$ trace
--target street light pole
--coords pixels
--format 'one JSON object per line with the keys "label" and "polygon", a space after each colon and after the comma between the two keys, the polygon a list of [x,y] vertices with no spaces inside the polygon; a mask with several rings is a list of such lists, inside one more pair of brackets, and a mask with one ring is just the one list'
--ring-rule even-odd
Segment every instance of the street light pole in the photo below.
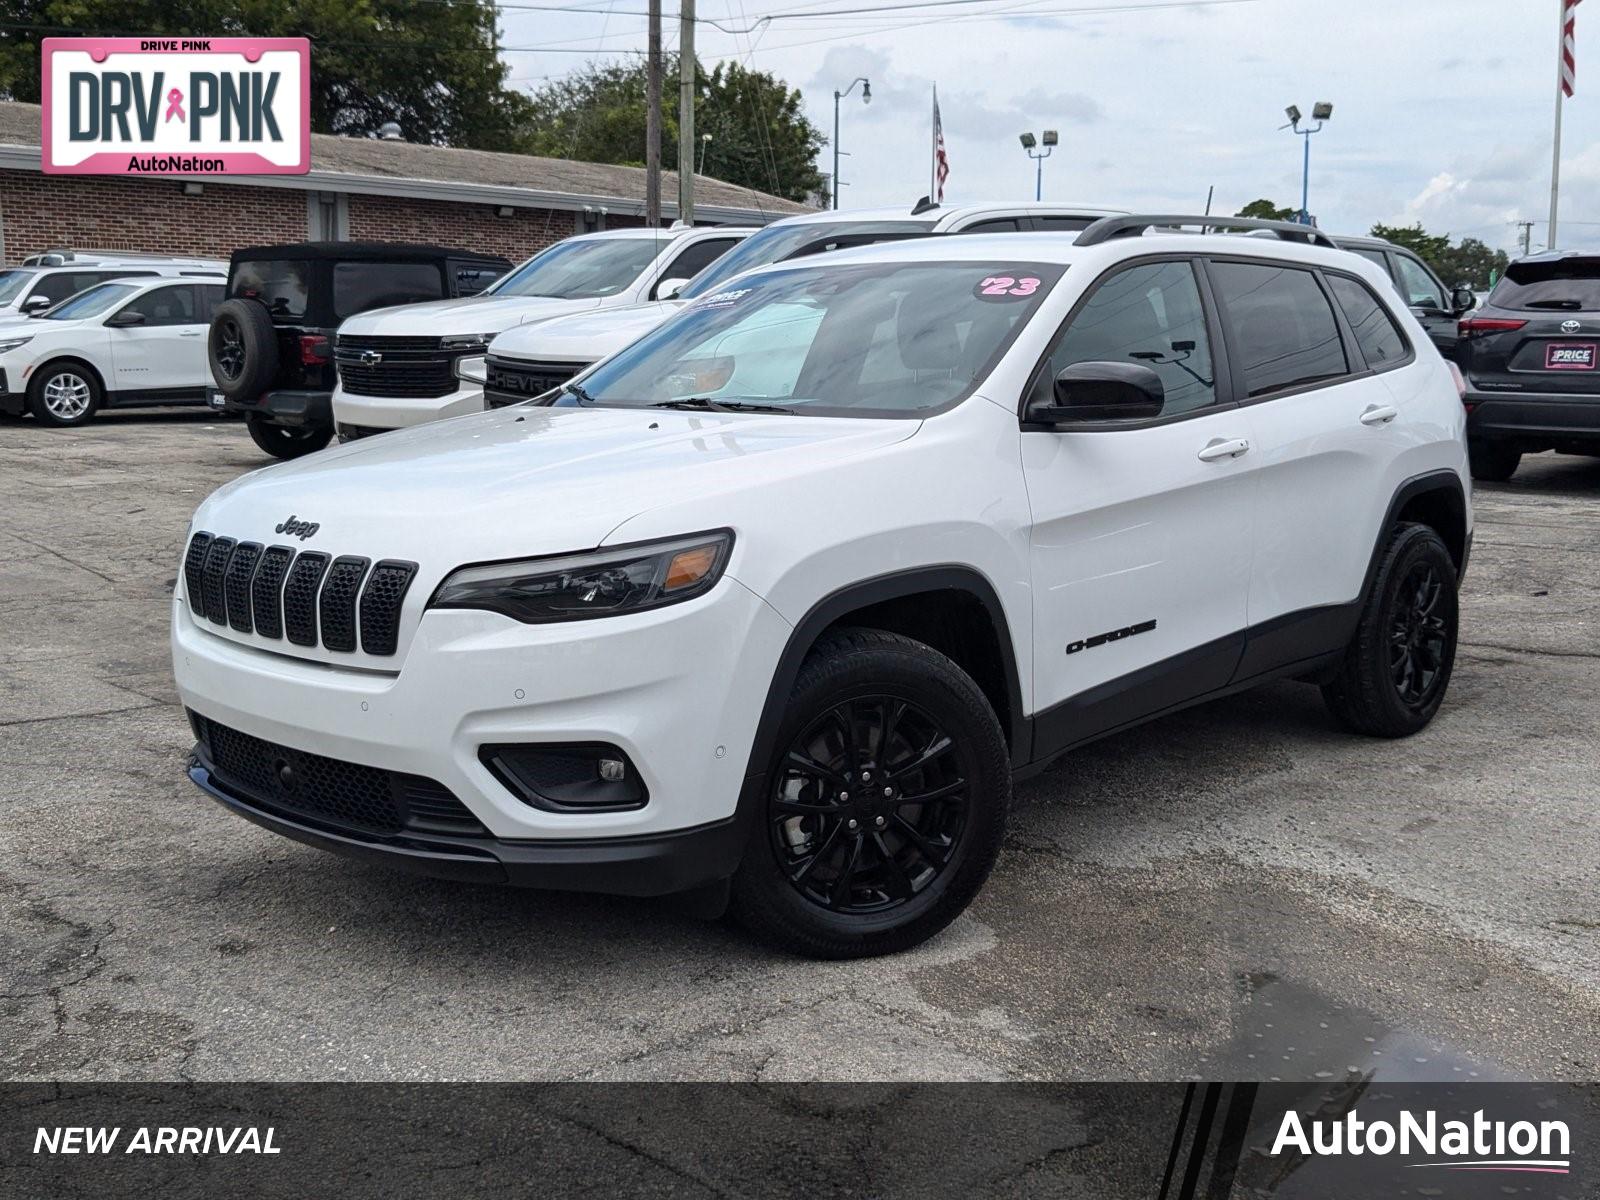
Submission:
{"label": "street light pole", "polygon": [[[1019,135],[1019,141],[1030,159],[1036,161],[1036,201],[1042,200],[1042,165],[1045,158],[1049,157],[1058,143],[1058,131],[1045,129],[1037,140],[1030,131]],[[1042,148],[1036,152],[1036,146]]]}
{"label": "street light pole", "polygon": [[831,183],[832,201],[832,208],[837,211],[839,203],[840,182],[839,178],[840,158],[839,136],[840,132],[840,101],[853,92],[857,84],[863,85],[862,99],[864,104],[870,104],[871,96],[870,81],[864,77],[858,77],[843,91],[835,89],[833,93],[834,107],[833,138],[833,171]]}
{"label": "street light pole", "polygon": [[1290,120],[1283,128],[1290,129],[1303,140],[1302,199],[1298,219],[1301,224],[1311,225],[1309,210],[1309,169],[1310,137],[1321,130],[1332,115],[1333,105],[1328,102],[1317,102],[1313,107],[1312,118],[1317,124],[1303,129],[1299,126],[1303,116],[1296,105],[1289,105],[1285,111]]}

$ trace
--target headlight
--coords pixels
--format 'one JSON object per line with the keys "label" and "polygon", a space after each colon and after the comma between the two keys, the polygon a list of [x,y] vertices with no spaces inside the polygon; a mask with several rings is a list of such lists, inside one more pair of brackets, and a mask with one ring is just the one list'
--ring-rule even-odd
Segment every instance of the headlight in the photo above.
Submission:
{"label": "headlight", "polygon": [[465,356],[455,359],[454,374],[459,380],[480,385],[486,384],[487,378],[486,355],[479,354],[471,356]]}
{"label": "headlight", "polygon": [[16,349],[26,344],[32,340],[32,335],[23,337],[6,339],[0,339],[0,353],[5,353]]}
{"label": "headlight", "polygon": [[688,600],[707,592],[722,575],[734,540],[731,530],[720,530],[686,537],[567,556],[521,560],[464,567],[448,576],[435,592],[429,607],[486,609],[526,623],[547,623],[601,617],[651,609]]}
{"label": "headlight", "polygon": [[496,335],[492,333],[442,336],[440,343],[441,349],[447,351],[482,351],[486,349],[489,343]]}

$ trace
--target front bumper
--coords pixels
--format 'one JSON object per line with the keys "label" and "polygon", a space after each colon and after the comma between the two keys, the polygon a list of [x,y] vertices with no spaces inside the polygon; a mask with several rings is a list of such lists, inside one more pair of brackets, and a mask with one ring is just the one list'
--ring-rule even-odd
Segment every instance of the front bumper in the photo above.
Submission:
{"label": "front bumper", "polygon": [[1600,394],[1507,393],[1473,391],[1470,386],[1464,401],[1469,408],[1467,430],[1469,438],[1511,439],[1538,442],[1600,439]]}
{"label": "front bumper", "polygon": [[11,415],[22,415],[26,408],[26,398],[23,393],[9,391],[7,373],[5,369],[0,368],[0,413]]}
{"label": "front bumper", "polygon": [[489,838],[427,838],[366,834],[323,827],[273,810],[268,803],[242,794],[217,779],[198,746],[187,771],[191,780],[226,809],[270,831],[311,846],[356,859],[378,863],[415,874],[460,881],[637,896],[666,895],[727,879],[737,867],[745,836],[743,826],[734,818],[697,828],[634,838],[517,841]]}
{"label": "front bumper", "polygon": [[267,392],[252,400],[244,401],[228,398],[224,400],[223,411],[248,416],[262,417],[275,424],[299,428],[327,428],[332,422],[331,398],[328,392],[280,389]]}
{"label": "front bumper", "polygon": [[[635,842],[719,827],[734,816],[771,675],[791,628],[771,607],[729,576],[699,600],[627,616],[549,625],[524,625],[487,611],[431,610],[418,623],[396,673],[340,667],[239,644],[194,621],[181,594],[173,601],[173,672],[184,706],[203,717],[267,742],[346,763],[425,778],[448,790],[484,828],[488,838],[455,864],[467,842],[448,838],[446,859],[474,877],[511,878],[525,860],[533,877],[566,879],[590,860],[639,855]],[[622,811],[550,811],[521,800],[479,758],[484,745],[615,745],[635,765],[649,798],[643,807]],[[272,810],[270,797],[233,795],[223,798],[236,810],[293,837],[302,825],[337,848],[352,840],[376,854],[409,854],[410,832],[397,845]],[[650,868],[672,883],[696,873],[676,864]],[[575,848],[552,858],[550,842]],[[421,860],[434,862],[435,846]]]}
{"label": "front bumper", "polygon": [[336,387],[332,399],[333,420],[340,429],[348,426],[367,431],[386,431],[483,411],[484,407],[483,389],[478,385],[462,383],[456,390],[443,396],[418,398],[384,397],[353,394],[344,390],[342,385]]}

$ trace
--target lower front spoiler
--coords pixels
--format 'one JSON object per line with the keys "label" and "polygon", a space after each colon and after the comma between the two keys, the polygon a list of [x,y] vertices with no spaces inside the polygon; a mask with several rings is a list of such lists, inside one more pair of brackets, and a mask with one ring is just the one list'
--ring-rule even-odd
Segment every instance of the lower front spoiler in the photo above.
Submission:
{"label": "lower front spoiler", "polygon": [[513,841],[489,837],[428,839],[409,835],[389,836],[323,828],[277,812],[235,792],[214,777],[197,757],[188,766],[189,779],[214,799],[238,815],[270,831],[317,848],[430,877],[535,888],[639,896],[661,896],[720,882],[733,875],[744,847],[743,826],[737,818],[685,830],[632,838]]}

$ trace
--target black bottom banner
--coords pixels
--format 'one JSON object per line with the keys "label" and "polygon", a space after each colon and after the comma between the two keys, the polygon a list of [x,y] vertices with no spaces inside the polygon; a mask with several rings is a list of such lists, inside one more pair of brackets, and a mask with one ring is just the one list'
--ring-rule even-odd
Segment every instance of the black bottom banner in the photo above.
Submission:
{"label": "black bottom banner", "polygon": [[1355,1078],[1343,1084],[288,1084],[0,1085],[0,1197],[232,1196],[281,1198],[409,1196],[796,1197],[1059,1196],[1114,1200],[1346,1200],[1600,1197],[1600,1086],[1547,1084],[1383,1084]]}

